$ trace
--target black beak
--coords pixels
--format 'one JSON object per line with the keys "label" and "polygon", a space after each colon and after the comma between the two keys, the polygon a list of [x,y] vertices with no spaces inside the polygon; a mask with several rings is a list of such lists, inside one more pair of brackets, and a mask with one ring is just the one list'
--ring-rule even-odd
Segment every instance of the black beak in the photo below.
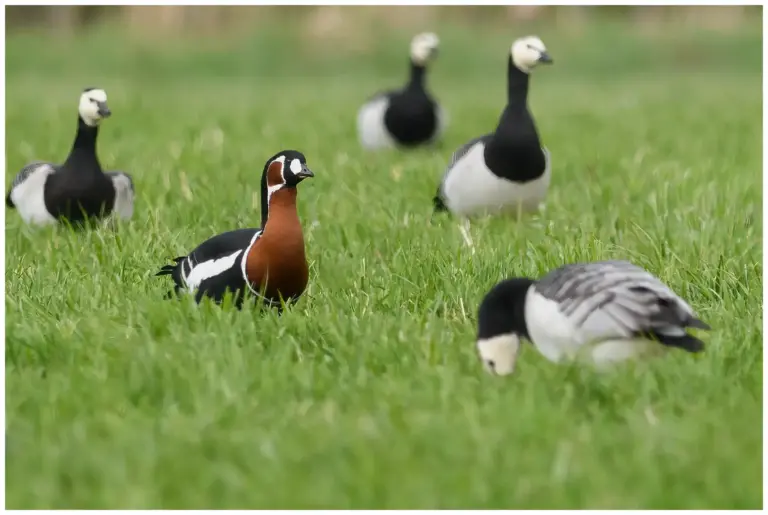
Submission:
{"label": "black beak", "polygon": [[315,177],[313,173],[306,165],[302,165],[302,169],[296,174],[296,176],[302,179]]}
{"label": "black beak", "polygon": [[107,118],[111,115],[111,111],[108,106],[106,102],[97,102],[98,110],[98,114],[103,118]]}
{"label": "black beak", "polygon": [[553,63],[553,60],[550,55],[546,52],[541,52],[539,57],[538,60],[540,63],[551,64]]}

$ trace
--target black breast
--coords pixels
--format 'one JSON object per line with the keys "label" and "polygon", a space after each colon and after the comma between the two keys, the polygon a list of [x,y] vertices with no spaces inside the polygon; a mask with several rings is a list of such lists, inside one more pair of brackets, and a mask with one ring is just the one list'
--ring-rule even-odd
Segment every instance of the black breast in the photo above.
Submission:
{"label": "black breast", "polygon": [[46,208],[51,215],[59,219],[65,219],[71,223],[76,224],[84,222],[86,218],[96,218],[110,214],[114,206],[115,195],[114,186],[111,180],[102,173],[90,174],[76,174],[60,169],[49,177],[45,184],[44,197]]}
{"label": "black breast", "polygon": [[508,107],[503,114],[499,124],[492,138],[487,143],[484,150],[485,165],[496,175],[517,182],[524,182],[533,180],[541,176],[545,172],[546,161],[535,125],[527,109],[513,110]]}
{"label": "black breast", "polygon": [[437,122],[436,103],[424,92],[407,89],[391,97],[389,106],[384,116],[385,127],[395,140],[402,146],[415,146],[427,142],[434,134],[437,128]]}

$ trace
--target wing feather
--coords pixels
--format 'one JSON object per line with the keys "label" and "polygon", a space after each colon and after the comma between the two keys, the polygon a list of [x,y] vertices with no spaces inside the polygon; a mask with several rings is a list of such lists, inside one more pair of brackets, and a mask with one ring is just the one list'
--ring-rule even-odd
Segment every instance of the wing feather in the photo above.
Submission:
{"label": "wing feather", "polygon": [[558,303],[561,312],[570,319],[585,341],[603,340],[610,338],[629,338],[640,335],[656,333],[682,332],[687,327],[701,327],[706,325],[698,319],[690,306],[657,278],[642,268],[625,261],[604,261],[591,263],[567,265],[555,270],[536,283],[536,291],[543,296]]}

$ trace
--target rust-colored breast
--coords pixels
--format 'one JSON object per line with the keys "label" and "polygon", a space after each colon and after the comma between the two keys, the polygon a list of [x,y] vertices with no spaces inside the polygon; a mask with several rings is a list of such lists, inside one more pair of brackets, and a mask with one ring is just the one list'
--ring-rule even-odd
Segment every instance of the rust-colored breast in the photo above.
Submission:
{"label": "rust-colored breast", "polygon": [[254,290],[263,291],[267,298],[278,302],[281,296],[285,300],[297,297],[303,293],[308,283],[308,265],[306,259],[302,229],[296,208],[296,188],[285,188],[274,193],[270,200],[268,220],[263,234],[251,249],[246,259],[246,275]]}

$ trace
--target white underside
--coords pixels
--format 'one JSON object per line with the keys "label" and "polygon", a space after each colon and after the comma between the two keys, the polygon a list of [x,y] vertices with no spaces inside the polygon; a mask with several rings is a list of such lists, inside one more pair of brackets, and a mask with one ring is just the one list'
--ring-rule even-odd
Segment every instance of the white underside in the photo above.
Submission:
{"label": "white underside", "polygon": [[[656,341],[634,337],[627,338],[618,333],[613,336],[604,333],[598,337],[585,331],[582,327],[576,327],[572,320],[562,314],[557,303],[538,294],[532,287],[526,297],[525,316],[529,335],[536,348],[545,358],[556,363],[574,360],[585,361],[600,367],[657,354],[665,352],[665,348]],[[594,316],[601,316],[599,312]]]}
{"label": "white underside", "polygon": [[[198,288],[203,281],[210,278],[218,275],[232,268],[235,264],[238,257],[243,251],[239,250],[229,255],[215,259],[202,262],[193,267],[189,274],[183,277],[184,282],[189,292],[192,292]],[[191,259],[187,258],[189,263],[191,264]]]}
{"label": "white underside", "polygon": [[12,201],[22,219],[28,224],[32,225],[41,226],[54,224],[57,220],[47,211],[44,199],[44,188],[47,177],[56,171],[50,164],[40,164],[26,179],[26,180],[11,190],[10,195]]}
{"label": "white underside", "polygon": [[123,174],[116,174],[111,177],[115,191],[115,201],[112,214],[124,220],[130,219],[133,213],[134,199],[134,194],[131,187],[131,182],[129,177]]}
{"label": "white underside", "polygon": [[384,96],[375,99],[363,105],[358,112],[357,121],[358,134],[361,145],[368,150],[374,150],[386,148],[391,148],[395,146],[395,142],[389,134],[384,125],[384,115],[389,105],[389,99]]}
{"label": "white underside", "polygon": [[442,186],[442,193],[448,208],[452,213],[463,216],[505,213],[530,212],[536,211],[544,201],[549,187],[551,175],[551,163],[548,150],[544,149],[546,160],[545,170],[541,177],[525,183],[518,183],[496,176],[486,167],[484,159],[485,143],[479,142],[449,170]]}
{"label": "white underside", "polygon": [[[386,96],[382,96],[371,101],[363,105],[358,112],[357,119],[357,127],[359,139],[362,146],[368,150],[375,150],[396,147],[396,140],[390,135],[386,128],[384,121],[384,117],[389,104],[389,100]],[[441,138],[448,124],[449,119],[447,113],[442,107],[438,105],[437,110],[437,128],[429,143],[434,142]]]}

